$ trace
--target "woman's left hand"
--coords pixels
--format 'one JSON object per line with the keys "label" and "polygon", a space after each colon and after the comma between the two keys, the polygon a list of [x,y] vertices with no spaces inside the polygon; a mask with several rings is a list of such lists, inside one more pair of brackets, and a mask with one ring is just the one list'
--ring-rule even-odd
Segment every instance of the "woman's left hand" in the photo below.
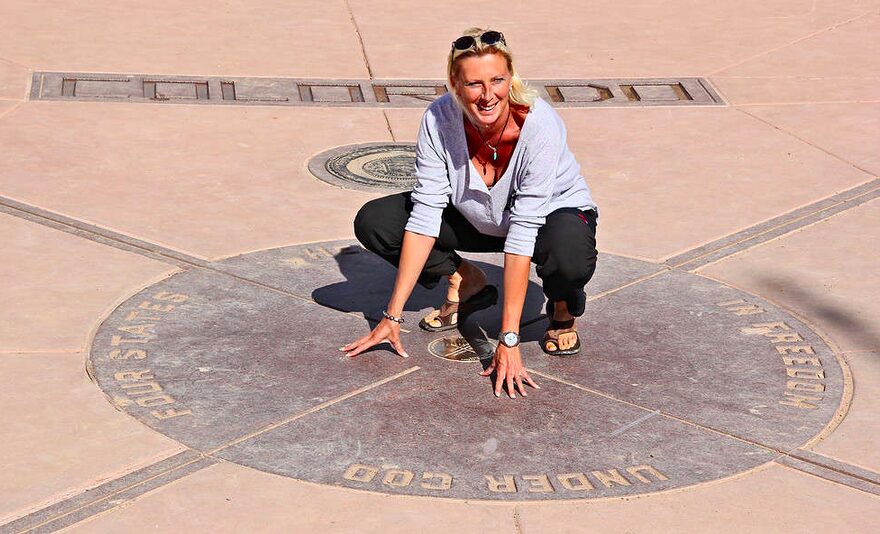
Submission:
{"label": "woman's left hand", "polygon": [[519,346],[510,348],[499,342],[492,362],[480,375],[485,377],[491,375],[493,371],[497,371],[494,394],[498,397],[501,393],[502,385],[506,383],[508,395],[512,398],[516,398],[514,383],[522,396],[528,396],[523,385],[523,379],[529,385],[537,389],[541,389],[529,376],[522,362]]}

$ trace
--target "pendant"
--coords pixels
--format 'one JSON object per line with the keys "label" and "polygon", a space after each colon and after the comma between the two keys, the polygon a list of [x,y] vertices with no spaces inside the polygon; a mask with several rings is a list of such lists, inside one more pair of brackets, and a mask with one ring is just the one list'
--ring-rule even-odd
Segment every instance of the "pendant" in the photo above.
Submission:
{"label": "pendant", "polygon": [[493,151],[493,161],[496,161],[497,159],[497,151]]}

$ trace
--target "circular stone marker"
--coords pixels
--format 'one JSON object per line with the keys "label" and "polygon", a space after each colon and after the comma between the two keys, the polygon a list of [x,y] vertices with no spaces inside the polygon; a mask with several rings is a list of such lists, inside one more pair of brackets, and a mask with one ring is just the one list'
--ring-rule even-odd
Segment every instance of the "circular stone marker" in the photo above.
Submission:
{"label": "circular stone marker", "polygon": [[[351,359],[336,348],[367,333],[385,305],[395,271],[375,256],[346,241],[281,248],[247,254],[175,274],[138,292],[110,313],[94,336],[89,355],[89,370],[113,405],[167,436],[208,455],[269,472],[323,484],[394,494],[489,500],[584,499],[640,494],[712,481],[751,469],[827,434],[838,419],[844,388],[843,370],[835,354],[809,326],[762,299],[699,276],[605,253],[588,290],[595,295],[578,327],[584,349],[578,357],[554,358],[543,354],[537,345],[547,321],[540,316],[544,296],[533,272],[524,307],[521,352],[531,375],[541,386],[525,399],[495,398],[490,380],[477,375],[491,358],[499,327],[500,306],[477,312],[452,331],[432,335],[416,328],[401,337],[411,357],[404,360],[388,350],[373,350]],[[407,328],[444,299],[444,288],[428,291],[418,288],[404,312]],[[491,282],[501,287],[501,255],[466,255],[484,268]],[[438,356],[457,352],[474,360],[466,366]]]}
{"label": "circular stone marker", "polygon": [[367,143],[339,147],[322,153],[310,160],[309,169],[315,176],[324,181],[341,187],[362,190],[406,191],[412,188],[416,181],[415,174],[415,145],[411,143]]}

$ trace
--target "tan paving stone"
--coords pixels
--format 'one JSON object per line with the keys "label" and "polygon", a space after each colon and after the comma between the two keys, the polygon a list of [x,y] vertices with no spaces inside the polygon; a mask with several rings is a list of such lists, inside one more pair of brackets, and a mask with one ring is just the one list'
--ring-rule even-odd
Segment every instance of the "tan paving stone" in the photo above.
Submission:
{"label": "tan paving stone", "polygon": [[390,127],[397,141],[414,143],[417,137],[420,121],[424,113],[423,109],[388,109],[386,113]]}
{"label": "tan paving stone", "polygon": [[26,67],[0,58],[0,99],[23,100],[26,96],[30,73]]}
{"label": "tan paving stone", "polygon": [[0,351],[83,350],[87,343],[90,330],[114,302],[173,269],[172,266],[96,243],[5,214],[0,214],[0,243],[4,260],[0,262],[0,299],[4,304],[0,309]]}
{"label": "tan paving stone", "polygon": [[333,532],[384,533],[463,533],[514,532],[513,507],[506,505],[470,503],[439,499],[411,498],[357,492],[305,483],[248,469],[231,464],[219,464],[144,496],[132,504],[75,526],[68,532],[116,532],[142,529],[145,524],[157,530],[182,532],[203,530],[207,524],[212,532]]}
{"label": "tan paving stone", "polygon": [[600,206],[600,240],[606,250],[644,258],[661,259],[733,232],[866,181],[867,175],[769,126],[730,108],[694,109],[666,109],[563,110],[561,114],[568,128],[570,144],[578,157]]}
{"label": "tan paving stone", "polygon": [[178,444],[150,430],[144,425],[113,409],[97,387],[87,377],[82,353],[43,353],[39,354],[0,354],[0,454],[4,474],[0,479],[0,523],[84,490],[142,465],[152,463],[182,449]]}
{"label": "tan paving stone", "polygon": [[851,368],[854,379],[854,394],[852,403],[846,417],[833,433],[813,448],[814,451],[880,473],[880,449],[876,445],[880,440],[880,419],[877,415],[880,410],[880,351],[848,353],[845,357]]}
{"label": "tan paving stone", "polygon": [[877,516],[880,512],[880,500],[875,496],[780,466],[773,466],[735,479],[673,492],[629,499],[576,504],[557,503],[533,506],[520,506],[519,513],[523,532],[587,533],[600,531],[610,533],[697,532],[841,532],[864,533],[873,532]]}
{"label": "tan paving stone", "polygon": [[340,111],[326,108],[294,108],[39,102],[26,104],[0,124],[0,194],[56,211],[156,243],[199,256],[213,257],[290,244],[352,236],[351,222],[358,208],[374,195],[336,188],[314,178],[306,167],[308,160],[319,152],[348,143],[386,141],[390,137],[381,110],[368,109]]}
{"label": "tan paving stone", "polygon": [[4,101],[0,100],[0,120],[2,120],[3,116],[8,113],[12,113],[13,108],[21,104],[14,101]]}
{"label": "tan paving stone", "polygon": [[[875,102],[880,101],[880,86],[876,82],[876,77],[872,80],[853,80],[851,84],[848,81],[806,76],[789,78],[769,77],[711,77],[710,81],[725,101],[733,105],[817,103],[842,103]],[[746,109],[752,110],[751,106]]]}
{"label": "tan paving stone", "polygon": [[797,312],[826,332],[843,351],[866,350],[880,350],[880,280],[877,276],[880,266],[877,252],[880,248],[880,200],[874,200],[864,205],[851,209],[826,220],[748,250],[701,269],[701,273],[756,293]]}
{"label": "tan paving stone", "polygon": [[854,186],[869,179],[868,175],[732,108],[694,109],[667,109],[643,110],[565,110],[561,112],[569,131],[569,141],[580,161],[600,207],[600,240],[606,250],[649,259],[662,259]]}
{"label": "tan paving stone", "polygon": [[874,13],[791,45],[750,60],[742,64],[712,74],[712,80],[733,103],[766,102],[807,102],[813,100],[877,100],[880,95],[877,85],[880,77],[880,48],[875,37],[880,30],[880,14]]}
{"label": "tan paving stone", "polygon": [[700,76],[768,50],[782,46],[811,33],[867,12],[879,5],[876,0],[849,2],[788,0],[769,2],[754,0],[732,3],[696,4],[682,1],[621,3],[562,0],[536,10],[530,3],[518,2],[500,8],[496,2],[470,2],[466,5],[444,4],[423,0],[409,3],[410,13],[402,17],[398,4],[384,0],[352,2],[352,9],[363,37],[368,58],[377,78],[443,78],[450,43],[465,28],[476,25],[490,25],[503,31],[517,57],[520,71],[526,78],[676,76]]}
{"label": "tan paving stone", "polygon": [[229,2],[182,8],[179,2],[162,0],[148,2],[97,0],[84,5],[47,3],[43,4],[18,0],[4,3],[0,27],[0,55],[38,70],[174,74],[287,76],[326,78],[367,77],[361,50],[348,13],[343,2],[312,2],[308,6],[283,0],[261,0],[258,4]]}
{"label": "tan paving stone", "polygon": [[777,106],[749,106],[744,110],[804,139],[808,142],[823,149],[876,175],[880,175],[880,151],[877,146],[880,142],[880,102],[876,103],[865,103]]}

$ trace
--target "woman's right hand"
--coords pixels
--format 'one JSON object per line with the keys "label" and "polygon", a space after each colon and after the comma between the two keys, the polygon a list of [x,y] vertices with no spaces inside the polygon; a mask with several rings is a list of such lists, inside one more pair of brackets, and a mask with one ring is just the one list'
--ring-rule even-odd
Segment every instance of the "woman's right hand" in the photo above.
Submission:
{"label": "woman's right hand", "polygon": [[[391,310],[402,312],[404,306],[416,283],[428,256],[434,245],[436,238],[418,234],[408,231],[404,231],[399,267],[394,286],[386,311]],[[400,340],[400,323],[384,318],[370,334],[356,341],[343,346],[339,350],[345,352],[349,357],[353,357],[382,342],[389,342],[397,353],[404,358],[409,358]]]}
{"label": "woman's right hand", "polygon": [[366,350],[382,342],[388,342],[401,357],[405,358],[409,357],[402,344],[400,338],[400,324],[394,321],[384,318],[368,335],[361,338],[340,348],[339,350],[345,352],[347,356],[354,357]]}

